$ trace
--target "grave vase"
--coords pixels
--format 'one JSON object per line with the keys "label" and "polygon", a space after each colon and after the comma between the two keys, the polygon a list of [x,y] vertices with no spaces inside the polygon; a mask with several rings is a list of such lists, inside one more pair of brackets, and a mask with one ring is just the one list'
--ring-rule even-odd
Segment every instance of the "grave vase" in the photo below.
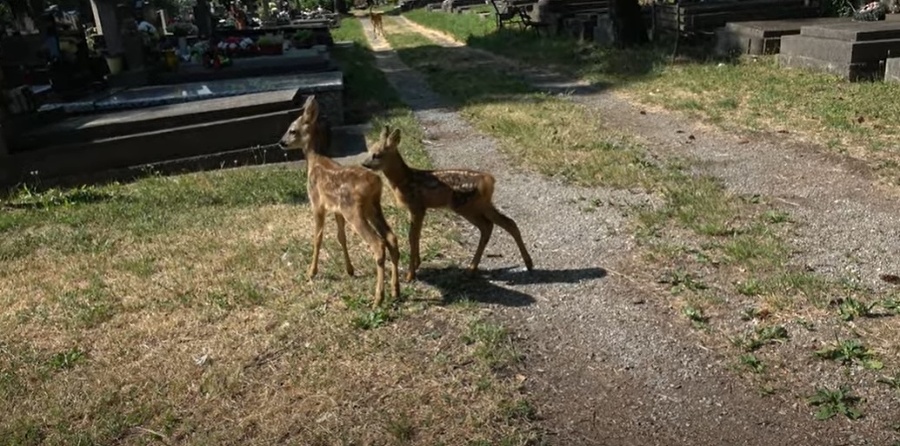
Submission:
{"label": "grave vase", "polygon": [[106,56],[106,60],[110,75],[116,75],[122,72],[122,66],[123,58],[122,56]]}
{"label": "grave vase", "polygon": [[188,55],[187,40],[186,36],[181,36],[179,37],[178,38],[178,42],[179,54],[183,56]]}

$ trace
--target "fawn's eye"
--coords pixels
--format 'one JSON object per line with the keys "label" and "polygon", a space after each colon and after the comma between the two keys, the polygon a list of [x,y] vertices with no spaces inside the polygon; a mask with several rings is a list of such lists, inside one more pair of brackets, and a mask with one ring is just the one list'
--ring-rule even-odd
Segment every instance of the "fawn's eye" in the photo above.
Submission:
{"label": "fawn's eye", "polygon": [[373,154],[372,157],[374,159],[379,159],[381,158],[381,154],[379,153],[375,153],[377,154]]}
{"label": "fawn's eye", "polygon": [[296,135],[297,134],[297,130],[296,129],[292,129],[288,132],[292,135]]}

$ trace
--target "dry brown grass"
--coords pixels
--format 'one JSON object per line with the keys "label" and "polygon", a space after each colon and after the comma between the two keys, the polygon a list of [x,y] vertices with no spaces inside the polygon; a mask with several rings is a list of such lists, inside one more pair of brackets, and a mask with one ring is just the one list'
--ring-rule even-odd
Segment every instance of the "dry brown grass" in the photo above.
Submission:
{"label": "dry brown grass", "polygon": [[[119,241],[101,253],[46,246],[2,263],[0,329],[0,437],[12,444],[261,444],[287,442],[299,444],[457,444],[472,440],[523,442],[529,433],[528,422],[508,417],[508,406],[519,398],[514,382],[500,378],[492,368],[510,365],[516,360],[503,330],[482,319],[470,305],[443,305],[442,293],[421,283],[403,288],[404,300],[385,311],[371,312],[367,304],[372,272],[370,255],[357,235],[350,234],[350,250],[358,276],[346,279],[334,234],[327,234],[320,277],[310,284],[303,275],[310,253],[311,222],[306,206],[287,203],[249,203],[239,206],[179,207],[177,195],[167,209],[175,226],[137,235],[125,229],[130,222],[82,221],[93,232]],[[231,175],[258,176],[262,188],[275,177],[291,191],[288,178],[305,185],[302,171],[283,167],[174,177],[112,188],[111,195],[137,197],[158,186],[204,190],[206,183],[222,186]],[[102,215],[119,206],[143,206],[142,213],[163,212],[144,203],[122,200],[123,204],[80,204],[47,210],[16,210],[11,213],[51,212],[46,225],[36,218],[19,228],[8,228],[2,236],[7,240],[50,229],[88,207],[89,214]],[[422,251],[456,259],[455,224],[436,213],[426,225]],[[405,215],[392,207],[387,214],[393,227],[405,234]],[[507,359],[505,365],[487,360],[485,348]],[[218,215],[213,221],[193,221],[184,215]],[[436,261],[433,254],[426,263],[452,265],[454,260]]]}

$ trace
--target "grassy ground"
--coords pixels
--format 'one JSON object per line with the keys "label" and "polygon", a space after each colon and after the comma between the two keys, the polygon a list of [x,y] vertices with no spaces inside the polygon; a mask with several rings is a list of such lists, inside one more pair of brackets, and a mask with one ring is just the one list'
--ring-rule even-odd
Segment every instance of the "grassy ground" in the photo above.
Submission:
{"label": "grassy ground", "polygon": [[[900,102],[887,99],[900,96],[900,84],[877,82],[848,83],[830,75],[778,68],[774,56],[756,57],[721,63],[707,58],[670,64],[671,48],[651,47],[627,50],[607,49],[559,38],[539,38],[532,33],[513,30],[496,31],[492,21],[473,16],[445,14],[416,10],[405,14],[410,19],[425,26],[442,31],[471,46],[489,50],[508,57],[550,67],[612,87],[639,101],[689,113],[731,129],[772,132],[785,130],[794,137],[823,145],[867,161],[876,169],[883,169],[893,182],[900,181],[900,144]],[[687,49],[686,51],[706,55],[708,51]]]}
{"label": "grassy ground", "polygon": [[[67,444],[458,444],[462,437],[476,444],[521,444],[532,435],[530,408],[517,392],[517,381],[499,376],[519,359],[506,329],[481,317],[470,299],[445,287],[422,284],[403,287],[403,299],[378,312],[368,308],[374,274],[371,256],[354,233],[349,236],[357,278],[346,278],[330,222],[317,279],[308,283],[304,271],[310,256],[310,226],[303,168],[283,165],[144,179],[133,183],[31,193],[25,189],[0,202],[0,412],[0,444]],[[348,91],[371,91],[379,97],[351,105],[362,114],[387,111],[390,122],[413,135],[419,128],[372,65],[371,55],[355,46],[337,56],[349,68]],[[423,247],[426,265],[448,267],[433,280],[457,281],[455,228],[452,223],[437,214],[426,225]],[[386,214],[401,240],[405,240],[406,215],[390,206]],[[361,42],[358,24],[347,19],[338,36]],[[417,138],[407,138],[405,149],[422,163],[428,162]]]}
{"label": "grassy ground", "polygon": [[[891,318],[874,317],[896,313],[896,296],[878,296],[847,281],[829,279],[809,272],[791,262],[791,248],[787,241],[792,225],[790,215],[779,210],[764,197],[735,196],[714,178],[691,173],[691,159],[654,159],[640,146],[602,125],[602,121],[577,104],[534,92],[501,66],[486,66],[482,57],[457,49],[439,47],[419,34],[388,25],[388,38],[404,62],[424,73],[433,89],[457,104],[462,115],[481,131],[498,139],[503,149],[527,168],[586,186],[600,186],[649,192],[661,198],[661,205],[653,209],[630,209],[635,218],[633,228],[644,248],[644,257],[626,272],[639,282],[656,284],[687,322],[695,326],[708,345],[716,346],[732,357],[736,368],[751,375],[769,393],[776,384],[804,391],[811,373],[821,375],[821,367],[838,377],[852,360],[821,363],[820,359],[831,360],[827,339],[834,339],[844,352],[849,342],[861,342],[861,348],[850,356],[873,359],[862,374],[864,385],[877,388],[880,369],[895,370],[900,364],[900,352],[889,340],[895,331]],[[590,213],[603,204],[584,201],[578,205]],[[808,350],[809,342],[822,349],[822,355],[812,356]]]}

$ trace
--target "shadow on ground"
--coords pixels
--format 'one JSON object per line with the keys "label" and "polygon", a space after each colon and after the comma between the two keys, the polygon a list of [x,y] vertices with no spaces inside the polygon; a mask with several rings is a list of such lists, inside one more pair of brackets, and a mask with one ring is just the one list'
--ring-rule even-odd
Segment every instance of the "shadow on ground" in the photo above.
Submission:
{"label": "shadow on ground", "polygon": [[[567,38],[542,37],[530,32],[515,30],[503,30],[483,36],[469,36],[466,47],[448,47],[435,44],[416,45],[422,42],[422,36],[410,29],[390,35],[397,56],[413,71],[423,74],[433,90],[440,94],[443,101],[421,101],[417,110],[440,107],[523,101],[533,102],[540,99],[539,92],[554,95],[589,95],[607,89],[643,82],[657,77],[671,58],[671,49],[658,45],[647,45],[630,49],[604,48],[579,43]],[[524,68],[520,65],[508,64],[467,47],[472,47],[544,68],[543,70]],[[686,59],[698,61],[688,55],[699,53],[697,48],[689,47],[683,51]],[[375,58],[389,58],[393,54],[388,51],[375,51]],[[699,49],[700,54],[710,54]],[[404,71],[398,66],[395,71]]]}
{"label": "shadow on ground", "polygon": [[[563,76],[558,79],[548,79],[546,83],[551,84],[567,78],[570,84],[575,79],[587,80],[581,87],[572,89],[568,94],[587,94],[601,90],[646,81],[658,77],[666,66],[672,64],[676,46],[674,38],[661,38],[657,42],[627,47],[601,46],[588,42],[579,41],[567,36],[552,36],[517,27],[509,27],[498,30],[477,20],[473,24],[471,19],[449,14],[433,13],[421,16],[419,25],[428,26],[428,22],[434,21],[437,28],[452,28],[457,36],[469,34],[464,40],[467,47],[486,51],[533,66],[544,67]],[[708,37],[684,37],[677,46],[677,63],[716,63],[726,61],[735,62],[734,58],[720,59],[712,57],[714,41]],[[430,59],[434,61],[452,61],[456,52],[470,52],[464,48],[429,45],[416,48],[407,48],[397,51],[408,64],[416,52],[439,53],[435,48],[444,49],[442,57]],[[533,74],[518,68],[513,74],[514,78],[530,77],[542,84],[544,79],[534,79]],[[403,41],[401,34],[415,31],[401,24],[402,32],[393,37]],[[486,59],[486,55],[480,54],[480,59]]]}
{"label": "shadow on ground", "polygon": [[423,268],[418,271],[417,279],[436,288],[441,292],[443,305],[466,301],[515,307],[520,307],[534,304],[535,300],[531,295],[497,285],[492,282],[502,282],[509,286],[544,284],[577,283],[586,280],[594,280],[606,277],[606,271],[601,268],[592,268],[553,270],[540,270],[526,271],[521,267],[490,270],[482,270],[477,274],[473,275],[465,268],[454,266],[445,268]]}

